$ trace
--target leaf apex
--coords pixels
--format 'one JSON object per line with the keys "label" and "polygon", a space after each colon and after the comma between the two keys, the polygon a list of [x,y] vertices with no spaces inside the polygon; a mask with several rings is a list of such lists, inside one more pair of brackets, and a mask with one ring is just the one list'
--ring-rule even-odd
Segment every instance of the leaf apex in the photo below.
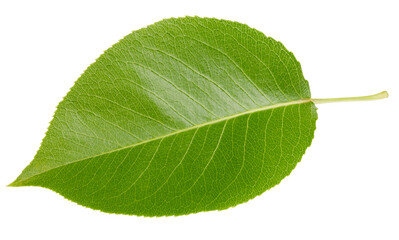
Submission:
{"label": "leaf apex", "polygon": [[11,183],[6,186],[9,187],[17,187],[24,186],[23,181],[21,181],[17,179]]}

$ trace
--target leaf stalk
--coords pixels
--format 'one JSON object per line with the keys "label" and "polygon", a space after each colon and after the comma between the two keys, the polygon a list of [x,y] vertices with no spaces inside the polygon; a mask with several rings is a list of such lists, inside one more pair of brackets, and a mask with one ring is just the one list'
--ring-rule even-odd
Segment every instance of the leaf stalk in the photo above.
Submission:
{"label": "leaf stalk", "polygon": [[316,104],[332,103],[339,102],[344,102],[363,101],[368,101],[384,99],[388,97],[389,95],[387,91],[382,91],[382,92],[372,95],[356,97],[350,97],[336,98],[316,99],[311,99],[309,100]]}

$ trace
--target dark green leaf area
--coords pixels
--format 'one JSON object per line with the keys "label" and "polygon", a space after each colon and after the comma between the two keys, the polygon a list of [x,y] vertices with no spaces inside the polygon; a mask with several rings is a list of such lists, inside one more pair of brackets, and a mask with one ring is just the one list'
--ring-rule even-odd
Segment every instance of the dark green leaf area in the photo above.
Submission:
{"label": "dark green leaf area", "polygon": [[313,103],[293,105],[250,114],[176,134],[142,144],[59,167],[30,179],[27,184],[41,186],[55,190],[71,200],[92,208],[109,212],[151,216],[188,214],[194,212],[225,209],[251,199],[277,184],[288,175],[299,161],[312,140],[316,115]]}

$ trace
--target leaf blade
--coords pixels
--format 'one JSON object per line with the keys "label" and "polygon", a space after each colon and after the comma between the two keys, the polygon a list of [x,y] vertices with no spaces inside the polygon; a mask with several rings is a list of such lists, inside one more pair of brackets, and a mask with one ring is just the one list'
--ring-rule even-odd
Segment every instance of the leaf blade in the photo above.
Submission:
{"label": "leaf blade", "polygon": [[[118,209],[126,199],[153,195],[145,191],[137,195],[106,195],[110,192],[124,189],[123,178],[135,188],[138,181],[140,186],[135,192],[143,189],[163,189],[167,182],[159,182],[153,186],[149,182],[164,178],[179,185],[179,180],[174,179],[176,174],[184,179],[181,167],[186,157],[192,161],[197,159],[208,160],[207,170],[215,155],[219,156],[219,143],[226,149],[236,149],[222,141],[223,134],[207,134],[199,130],[218,126],[218,131],[225,130],[229,123],[248,116],[245,123],[235,124],[245,136],[255,142],[247,133],[251,116],[259,117],[260,113],[277,112],[295,105],[309,108],[306,114],[300,113],[290,116],[310,120],[307,124],[311,133],[298,144],[302,147],[289,168],[293,169],[313,137],[314,125],[317,117],[314,104],[309,102],[310,94],[307,82],[302,75],[299,64],[281,44],[242,24],[219,20],[187,17],[180,19],[168,19],[132,33],[108,50],[84,73],[58,108],[42,146],[35,158],[16,181],[22,184],[42,186],[56,191],[76,202],[103,211],[151,216],[168,215],[178,215],[207,210],[223,209],[257,196],[245,194],[243,200],[229,202],[224,194],[214,187],[211,195],[222,194],[211,202],[206,202],[209,197],[198,182],[204,181],[201,174],[192,170],[201,167],[189,165],[194,179],[187,179],[197,191],[187,190],[199,199],[204,198],[202,207],[184,207],[175,209],[171,206],[143,213],[137,205]],[[181,147],[197,141],[196,132],[208,137],[199,152],[207,152],[204,156],[192,157],[189,148],[181,151],[174,141],[181,141]],[[261,40],[255,44],[237,33],[237,29]],[[175,161],[180,159],[182,163],[173,167],[162,165],[163,161]],[[214,37],[215,33],[227,32],[236,38]],[[231,139],[234,135],[245,147],[247,142],[231,129]],[[76,172],[84,181],[70,179],[69,172]],[[60,177],[72,183],[66,188],[67,182],[59,182],[54,186],[54,178]],[[278,183],[284,177],[278,177],[274,184],[260,187],[262,192]],[[240,159],[224,150],[230,160],[237,164]],[[176,160],[158,158],[159,151],[165,156],[173,155]],[[152,168],[153,163],[169,170],[164,172]],[[156,190],[156,194],[168,199],[165,192]],[[77,185],[85,186],[86,192],[78,192]],[[236,179],[242,184],[246,180],[236,175]],[[231,46],[243,49],[247,54],[237,51]],[[221,181],[216,187],[221,188],[226,182]],[[112,182],[116,175],[123,180]],[[122,174],[124,170],[132,168],[132,172]],[[122,200],[117,205],[115,199],[122,196]],[[91,198],[103,203],[97,206]],[[248,168],[237,166],[232,171]],[[126,162],[130,164],[130,168],[122,167]],[[185,184],[174,191],[181,192]],[[103,195],[114,200],[102,200]],[[212,153],[207,144],[215,147]],[[96,162],[92,170],[89,162]],[[104,178],[96,178],[101,172]],[[170,149],[165,148],[165,144],[170,144]],[[284,114],[279,113],[280,118],[284,119]],[[260,155],[255,161],[259,165]],[[205,162],[197,160],[199,166]],[[228,201],[226,206],[220,201]],[[150,209],[144,204],[142,209]],[[246,159],[245,150],[242,159]],[[76,161],[80,159],[91,161]],[[59,146],[64,147],[58,151]]]}

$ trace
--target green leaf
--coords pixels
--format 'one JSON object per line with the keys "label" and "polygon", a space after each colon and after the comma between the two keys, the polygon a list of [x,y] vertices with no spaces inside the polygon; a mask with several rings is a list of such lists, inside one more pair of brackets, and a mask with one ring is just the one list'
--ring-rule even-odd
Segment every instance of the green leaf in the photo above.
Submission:
{"label": "green leaf", "polygon": [[109,49],[86,70],[59,105],[41,146],[34,159],[10,186],[39,186],[51,189],[79,204],[106,212],[150,216],[180,215],[204,211],[225,209],[247,201],[261,194],[277,184],[292,171],[312,141],[317,117],[316,108],[311,99],[308,83],[303,76],[300,65],[291,53],[282,44],[243,24],[224,20],[194,17],[167,19],[133,32]]}

